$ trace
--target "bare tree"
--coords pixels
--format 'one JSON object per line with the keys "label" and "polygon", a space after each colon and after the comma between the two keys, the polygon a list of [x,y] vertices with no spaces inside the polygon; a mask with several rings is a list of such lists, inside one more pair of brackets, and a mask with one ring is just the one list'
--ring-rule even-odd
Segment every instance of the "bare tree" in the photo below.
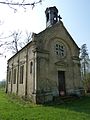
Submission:
{"label": "bare tree", "polygon": [[[24,41],[20,41],[21,37],[20,39],[21,35],[21,32],[19,31],[15,31],[10,35],[5,37],[1,37],[1,36],[3,33],[0,34],[0,48],[4,47],[4,50],[8,49],[9,50],[10,50],[14,53],[18,52],[21,48],[31,41],[32,35],[32,33],[30,33],[26,32],[26,37]],[[32,9],[33,8],[37,5],[37,4],[42,3],[43,0],[34,0],[36,1],[32,0],[34,2],[29,2],[29,0],[0,0],[0,4],[5,5],[7,5],[14,10],[15,13],[20,7],[24,9],[26,12],[26,10],[28,6],[30,9],[30,5]],[[6,39],[11,37],[13,37],[13,40],[6,42],[8,41],[3,42],[5,41],[2,41],[2,39]],[[0,51],[0,55],[3,55],[3,52]],[[0,19],[0,25],[2,25],[2,21]]]}
{"label": "bare tree", "polygon": [[38,5],[36,4],[42,3],[43,0],[37,0],[32,2],[28,2],[28,0],[16,0],[18,1],[14,0],[3,0],[5,1],[0,1],[0,4],[8,5],[10,8],[14,9],[15,13],[16,12],[18,8],[17,7],[21,8],[19,7],[21,7],[26,10],[27,7],[30,6],[33,8],[36,6],[34,5]]}
{"label": "bare tree", "polygon": [[21,44],[23,43],[20,42],[22,31],[17,30],[19,31],[14,31],[12,34],[11,41],[8,41],[5,47],[6,50],[10,50],[11,52],[15,54],[16,53],[19,51],[20,48],[21,50],[22,46]]}
{"label": "bare tree", "polygon": [[3,34],[3,32],[0,36],[0,58],[1,56],[6,57],[6,55],[4,55],[5,50],[6,46],[10,43],[9,42],[5,40],[13,36],[13,34],[11,34],[7,36],[4,37]]}
{"label": "bare tree", "polygon": [[25,34],[26,32],[25,36],[24,45],[28,44],[32,39],[32,34],[34,33],[26,31]]}
{"label": "bare tree", "polygon": [[11,38],[10,39],[12,40],[10,40],[4,44],[4,47],[5,51],[9,51],[13,53],[14,55],[16,53],[26,45],[32,40],[32,33],[27,31],[26,30],[25,34],[21,31],[19,29],[18,31],[14,31],[12,34]]}
{"label": "bare tree", "polygon": [[13,32],[9,35],[4,37],[5,36],[0,37],[0,56],[2,56],[6,57],[8,51],[9,52],[13,54],[17,53],[17,52],[30,42],[32,39],[32,34],[34,33],[26,31],[24,34],[22,31],[18,30]]}
{"label": "bare tree", "polygon": [[[4,42],[0,41],[0,46],[1,50],[4,44],[5,46],[6,42],[2,43]],[[4,51],[0,50],[0,56],[3,56],[3,52]]]}

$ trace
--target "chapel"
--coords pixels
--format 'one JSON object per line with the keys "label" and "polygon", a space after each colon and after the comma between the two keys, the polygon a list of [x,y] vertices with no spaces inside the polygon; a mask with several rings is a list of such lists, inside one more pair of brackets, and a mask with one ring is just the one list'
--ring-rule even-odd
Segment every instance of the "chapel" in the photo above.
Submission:
{"label": "chapel", "polygon": [[60,96],[64,96],[74,94],[81,94],[80,89],[82,87],[81,78],[80,65],[80,61],[79,54],[80,50],[78,46],[70,34],[65,27],[61,19],[62,19],[60,15],[58,15],[58,9],[54,6],[52,7],[46,8],[45,12],[46,18],[46,29],[37,34],[33,32],[32,41],[30,42],[18,52],[8,60],[7,71],[7,80],[6,91],[9,93],[13,93],[18,95],[19,96],[24,97],[24,96],[29,98],[32,102],[37,103],[42,103],[50,101],[52,101],[54,97]]}

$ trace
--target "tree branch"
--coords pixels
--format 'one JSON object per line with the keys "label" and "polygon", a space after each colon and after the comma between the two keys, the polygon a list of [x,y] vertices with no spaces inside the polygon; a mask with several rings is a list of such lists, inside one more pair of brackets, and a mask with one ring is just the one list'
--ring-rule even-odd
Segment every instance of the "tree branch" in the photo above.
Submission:
{"label": "tree branch", "polygon": [[14,34],[13,32],[11,35],[4,37],[0,37],[0,39],[6,39],[13,36]]}
{"label": "tree branch", "polygon": [[31,6],[32,6],[32,10],[35,6],[36,5],[40,3],[42,3],[43,0],[39,0],[36,2],[29,3],[27,2],[26,4],[26,0],[22,0],[22,2],[16,2],[10,1],[10,2],[7,0],[3,2],[2,0],[0,3],[0,4],[7,5],[12,9],[15,11],[13,12],[17,12],[17,8],[14,7],[22,7],[26,12],[26,7]]}
{"label": "tree branch", "polygon": [[22,6],[34,6],[34,5],[42,2],[42,0],[37,1],[39,2],[28,3],[24,3],[24,0],[22,3],[16,2],[18,3],[8,2],[0,2],[0,4],[4,4],[8,5],[19,6],[17,5]]}

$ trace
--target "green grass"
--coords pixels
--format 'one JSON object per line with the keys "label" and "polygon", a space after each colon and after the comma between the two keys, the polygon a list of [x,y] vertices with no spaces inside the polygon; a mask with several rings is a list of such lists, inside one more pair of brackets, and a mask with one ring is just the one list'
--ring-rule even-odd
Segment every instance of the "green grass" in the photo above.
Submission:
{"label": "green grass", "polygon": [[5,92],[0,91],[0,120],[90,120],[90,97],[84,97],[77,100],[76,100],[66,103],[59,105],[51,104],[53,105],[35,105],[28,102],[24,102],[24,101],[17,99],[19,98],[11,97],[11,96],[4,93]]}

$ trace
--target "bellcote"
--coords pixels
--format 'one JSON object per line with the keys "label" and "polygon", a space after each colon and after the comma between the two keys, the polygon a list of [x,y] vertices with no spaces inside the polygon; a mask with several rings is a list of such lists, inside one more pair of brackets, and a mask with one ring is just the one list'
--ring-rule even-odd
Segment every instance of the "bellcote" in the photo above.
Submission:
{"label": "bellcote", "polygon": [[45,15],[46,13],[46,27],[50,27],[55,24],[61,19],[60,14],[58,17],[58,10],[55,6],[53,7],[46,8]]}

